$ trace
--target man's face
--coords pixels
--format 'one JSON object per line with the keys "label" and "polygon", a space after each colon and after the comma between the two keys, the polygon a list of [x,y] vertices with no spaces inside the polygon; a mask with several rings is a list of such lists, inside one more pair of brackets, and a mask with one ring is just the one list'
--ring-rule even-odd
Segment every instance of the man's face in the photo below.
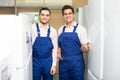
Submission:
{"label": "man's face", "polygon": [[50,15],[49,11],[45,10],[42,10],[40,16],[40,20],[42,24],[47,24],[50,18]]}
{"label": "man's face", "polygon": [[74,19],[74,15],[71,9],[67,9],[65,10],[64,11],[64,15],[63,15],[66,22],[67,23],[69,23],[73,21]]}

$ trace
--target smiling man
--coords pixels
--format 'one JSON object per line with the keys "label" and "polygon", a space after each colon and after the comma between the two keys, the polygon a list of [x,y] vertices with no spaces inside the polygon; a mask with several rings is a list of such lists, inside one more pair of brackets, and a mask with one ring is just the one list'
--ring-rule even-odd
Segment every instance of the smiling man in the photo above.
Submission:
{"label": "smiling man", "polygon": [[56,70],[57,54],[57,32],[54,28],[49,25],[49,22],[48,24],[51,15],[51,11],[46,7],[42,8],[41,8],[39,12],[40,23],[33,24],[32,29],[32,35],[33,51],[32,55],[33,61],[33,80],[41,80],[41,76],[43,79],[44,80],[53,80],[53,75],[55,74]]}
{"label": "smiling man", "polygon": [[59,76],[60,80],[84,80],[84,68],[85,68],[83,56],[83,52],[87,52],[89,49],[89,45],[87,37],[87,32],[85,28],[81,25],[77,23],[74,19],[74,8],[72,6],[66,5],[62,8],[62,14],[64,19],[66,23],[66,24],[59,28],[58,33],[59,34],[58,41],[59,46],[58,51],[58,58],[60,59],[59,62]]}

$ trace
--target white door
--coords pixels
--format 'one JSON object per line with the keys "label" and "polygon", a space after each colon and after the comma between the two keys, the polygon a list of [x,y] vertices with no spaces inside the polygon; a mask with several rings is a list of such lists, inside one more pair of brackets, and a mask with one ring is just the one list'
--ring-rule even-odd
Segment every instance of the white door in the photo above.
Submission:
{"label": "white door", "polygon": [[[12,15],[0,15],[0,34],[1,32],[0,36],[1,38],[0,42],[1,46],[0,46],[3,50],[4,52],[7,51],[8,51],[8,74],[10,74],[10,79],[8,80],[17,80],[19,79],[15,77],[22,75],[19,73],[25,74],[22,79],[20,77],[20,80],[32,80],[28,78],[28,76],[30,77],[32,76],[32,72],[28,72],[32,70],[29,68],[33,67],[29,64],[31,64],[32,57],[31,59],[32,52],[32,48],[31,35],[31,29],[32,19],[26,15],[18,15],[20,16]],[[0,53],[1,54],[6,54],[4,53]],[[28,70],[29,69],[31,70]]]}
{"label": "white door", "polygon": [[88,18],[87,22],[88,20],[87,26],[88,24],[87,30],[88,28],[88,32],[90,44],[90,52],[88,54],[88,80],[99,80],[103,79],[103,66],[104,52],[103,53],[104,45],[104,41],[103,37],[104,38],[103,36],[104,32],[103,34],[104,29],[102,21],[103,17],[102,19],[102,14],[100,13],[103,13],[101,9],[101,0],[89,0],[88,5],[88,12],[87,10],[88,14],[87,12],[88,16]]}
{"label": "white door", "polygon": [[14,48],[12,55],[14,55],[13,57],[13,61],[16,61],[14,65],[15,66],[12,75],[12,79],[10,80],[19,80],[17,79],[22,80],[32,80],[32,42],[31,31],[32,21],[31,17],[27,16],[29,15],[19,14],[20,15],[16,16],[16,29],[15,27],[16,31],[15,38],[16,38],[14,42],[14,43],[16,47],[17,48]]}

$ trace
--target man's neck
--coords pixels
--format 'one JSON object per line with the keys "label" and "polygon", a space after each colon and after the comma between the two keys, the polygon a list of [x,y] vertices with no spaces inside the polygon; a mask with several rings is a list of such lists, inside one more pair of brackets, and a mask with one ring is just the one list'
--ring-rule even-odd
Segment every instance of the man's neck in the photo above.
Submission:
{"label": "man's neck", "polygon": [[66,23],[66,27],[69,27],[73,25],[74,21],[73,21]]}
{"label": "man's neck", "polygon": [[45,23],[46,24],[41,23],[40,24],[42,28],[47,26],[49,24]]}

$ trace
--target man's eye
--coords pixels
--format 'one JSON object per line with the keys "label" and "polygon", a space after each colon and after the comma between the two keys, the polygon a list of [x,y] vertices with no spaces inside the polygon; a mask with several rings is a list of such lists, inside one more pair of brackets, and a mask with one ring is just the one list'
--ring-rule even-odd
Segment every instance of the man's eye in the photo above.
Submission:
{"label": "man's eye", "polygon": [[64,15],[71,15],[73,13],[64,13]]}
{"label": "man's eye", "polygon": [[67,13],[64,13],[64,15],[67,15]]}
{"label": "man's eye", "polygon": [[41,14],[41,16],[44,16],[44,14]]}
{"label": "man's eye", "polygon": [[50,15],[45,15],[48,17]]}

